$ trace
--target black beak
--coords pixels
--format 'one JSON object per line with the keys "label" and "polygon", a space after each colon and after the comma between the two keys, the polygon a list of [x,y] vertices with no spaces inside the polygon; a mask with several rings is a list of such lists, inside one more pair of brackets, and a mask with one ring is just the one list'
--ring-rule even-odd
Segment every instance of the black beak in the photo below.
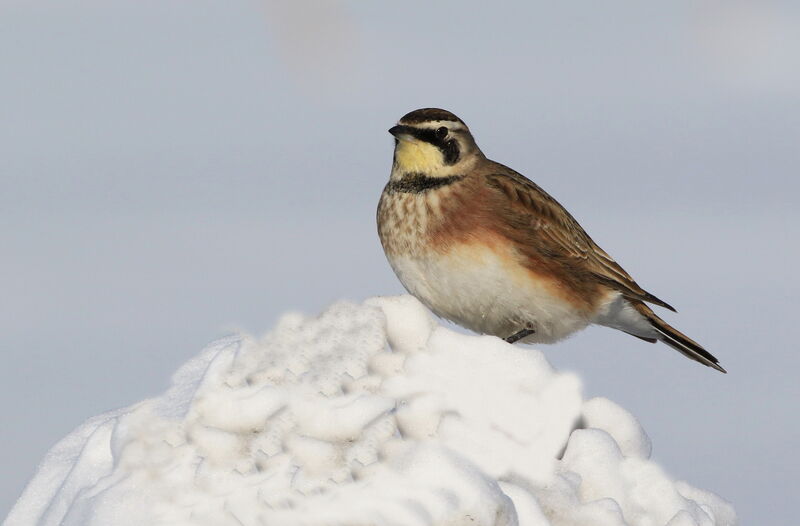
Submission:
{"label": "black beak", "polygon": [[412,135],[411,131],[413,130],[410,127],[401,125],[396,125],[389,129],[388,132],[397,138],[401,135]]}

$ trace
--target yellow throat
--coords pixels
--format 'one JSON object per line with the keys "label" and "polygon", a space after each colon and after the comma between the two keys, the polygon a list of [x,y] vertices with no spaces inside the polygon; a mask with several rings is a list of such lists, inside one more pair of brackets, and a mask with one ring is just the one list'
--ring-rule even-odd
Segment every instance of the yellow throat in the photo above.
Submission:
{"label": "yellow throat", "polygon": [[426,142],[415,140],[401,139],[397,144],[395,150],[395,168],[399,171],[404,173],[413,172],[423,173],[430,176],[437,176],[445,167],[441,151],[436,147]]}

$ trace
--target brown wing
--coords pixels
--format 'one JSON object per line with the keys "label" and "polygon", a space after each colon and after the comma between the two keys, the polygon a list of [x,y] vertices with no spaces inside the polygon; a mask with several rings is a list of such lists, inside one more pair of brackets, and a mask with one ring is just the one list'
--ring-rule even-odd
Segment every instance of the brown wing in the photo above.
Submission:
{"label": "brown wing", "polygon": [[648,302],[675,311],[673,307],[641,288],[625,270],[590,238],[575,219],[553,198],[537,185],[517,172],[497,163],[492,163],[493,170],[485,176],[490,188],[502,199],[504,206],[494,206],[493,211],[502,210],[500,214],[508,227],[507,231],[510,237],[535,251],[543,258],[556,263],[568,269],[572,275],[582,274],[585,280],[597,282],[619,291],[628,298]]}

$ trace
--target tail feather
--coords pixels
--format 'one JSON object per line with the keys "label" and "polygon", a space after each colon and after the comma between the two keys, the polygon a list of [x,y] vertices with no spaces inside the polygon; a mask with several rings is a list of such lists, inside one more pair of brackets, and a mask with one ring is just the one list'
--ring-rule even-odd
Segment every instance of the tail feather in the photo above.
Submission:
{"label": "tail feather", "polygon": [[661,319],[647,306],[638,302],[633,305],[648,321],[658,334],[658,339],[680,352],[687,357],[723,373],[728,373],[719,363],[716,357],[707,351],[699,344]]}

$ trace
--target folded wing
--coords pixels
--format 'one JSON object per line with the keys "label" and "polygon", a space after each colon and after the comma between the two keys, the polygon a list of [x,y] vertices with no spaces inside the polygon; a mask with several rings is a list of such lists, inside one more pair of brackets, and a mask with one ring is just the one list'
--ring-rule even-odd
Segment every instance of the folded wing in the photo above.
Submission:
{"label": "folded wing", "polygon": [[486,176],[489,187],[502,196],[506,206],[492,208],[501,211],[501,216],[508,227],[507,231],[516,241],[538,252],[542,257],[557,261],[570,268],[571,273],[578,271],[587,279],[593,280],[619,292],[627,298],[650,303],[675,311],[673,307],[640,287],[634,280],[617,262],[595,243],[574,218],[553,198],[537,185],[520,174],[502,165],[495,163],[493,171]]}

